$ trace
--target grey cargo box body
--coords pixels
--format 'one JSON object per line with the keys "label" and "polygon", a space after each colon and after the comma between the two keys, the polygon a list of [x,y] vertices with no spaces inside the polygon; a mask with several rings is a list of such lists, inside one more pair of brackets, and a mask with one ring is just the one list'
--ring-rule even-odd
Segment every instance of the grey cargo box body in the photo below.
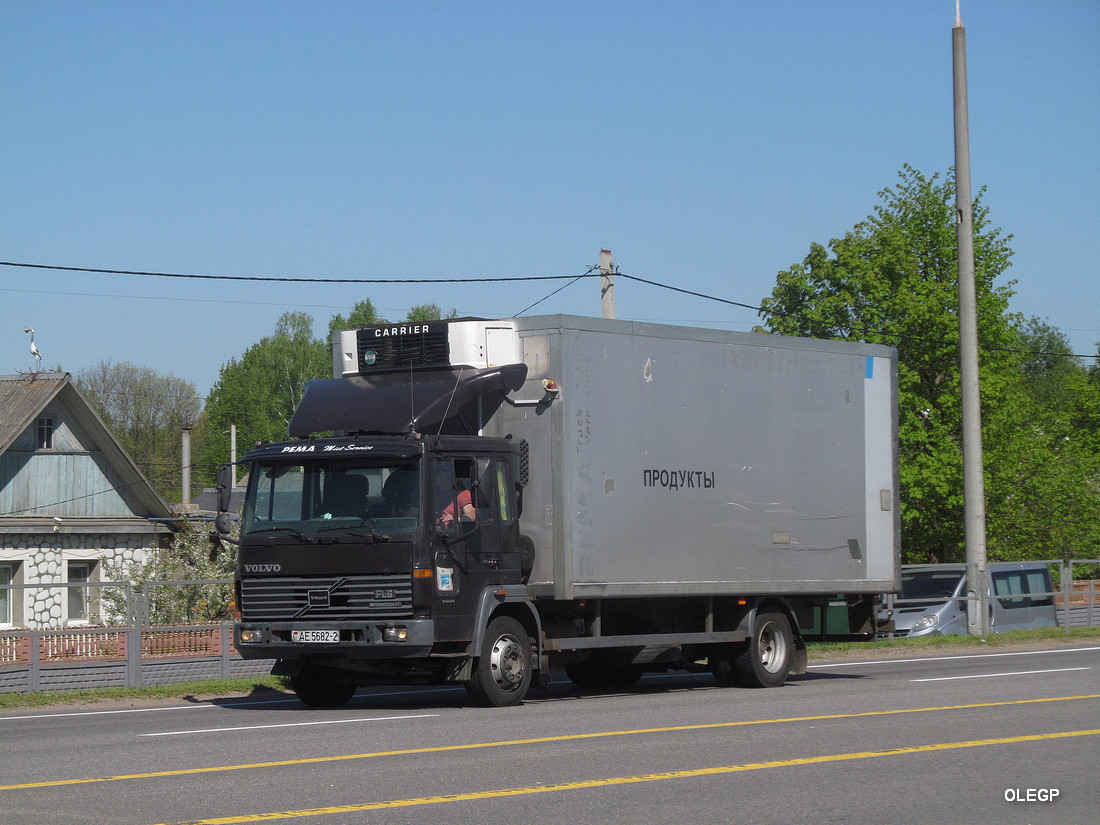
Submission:
{"label": "grey cargo box body", "polygon": [[527,441],[531,481],[524,491],[521,530],[535,542],[535,564],[528,584],[535,597],[570,598],[716,594],[786,594],[873,593],[897,590],[899,575],[896,352],[890,347],[563,316],[514,319],[529,377],[517,399],[542,398],[544,378],[556,381],[561,394],[548,408],[503,406],[483,430],[487,434]]}

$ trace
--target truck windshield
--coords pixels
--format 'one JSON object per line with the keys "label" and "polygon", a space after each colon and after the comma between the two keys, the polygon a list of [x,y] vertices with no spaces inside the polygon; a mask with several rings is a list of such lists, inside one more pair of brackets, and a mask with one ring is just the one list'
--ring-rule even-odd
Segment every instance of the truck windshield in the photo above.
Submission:
{"label": "truck windshield", "polygon": [[312,535],[334,532],[367,530],[385,535],[415,531],[420,521],[420,486],[418,465],[395,459],[389,462],[340,461],[258,462],[253,465],[242,515],[242,534],[277,533]]}

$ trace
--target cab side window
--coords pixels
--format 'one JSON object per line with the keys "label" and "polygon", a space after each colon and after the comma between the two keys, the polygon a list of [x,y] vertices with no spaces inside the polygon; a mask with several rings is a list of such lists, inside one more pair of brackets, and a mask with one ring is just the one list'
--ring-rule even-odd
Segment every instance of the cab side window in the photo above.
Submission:
{"label": "cab side window", "polygon": [[435,499],[436,524],[441,527],[447,527],[455,523],[481,520],[481,510],[478,501],[478,491],[475,485],[474,461],[467,459],[440,459],[435,462],[433,473],[433,492]]}
{"label": "cab side window", "polygon": [[516,517],[510,504],[510,493],[512,489],[511,478],[508,463],[499,459],[492,462],[491,475],[499,508],[501,522],[510,522]]}

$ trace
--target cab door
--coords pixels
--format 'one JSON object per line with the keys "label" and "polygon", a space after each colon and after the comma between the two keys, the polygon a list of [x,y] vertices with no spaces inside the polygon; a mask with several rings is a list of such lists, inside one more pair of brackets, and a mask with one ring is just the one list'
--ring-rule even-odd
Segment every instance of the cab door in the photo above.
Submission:
{"label": "cab door", "polygon": [[441,641],[471,639],[473,621],[484,590],[502,583],[501,521],[491,460],[469,457],[440,457],[433,462],[432,475],[434,525],[433,553],[435,557],[437,598],[437,636]]}

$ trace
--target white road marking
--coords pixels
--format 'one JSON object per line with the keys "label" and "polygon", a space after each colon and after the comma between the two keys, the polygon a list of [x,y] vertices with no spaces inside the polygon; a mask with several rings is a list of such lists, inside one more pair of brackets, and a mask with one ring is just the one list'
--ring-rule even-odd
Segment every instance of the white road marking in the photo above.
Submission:
{"label": "white road marking", "polygon": [[440,714],[420,714],[416,715],[329,720],[293,723],[197,729],[138,734],[142,737],[150,737],[231,732],[249,730],[261,730],[292,727],[356,723],[427,718],[435,717]]}
{"label": "white road marking", "polygon": [[[134,708],[94,711],[77,711],[58,713],[33,714],[20,716],[0,716],[0,723],[8,721],[58,718],[83,716],[157,712],[215,708],[219,709],[244,708],[263,705],[280,704],[297,704],[301,701],[292,696],[281,699],[259,700],[243,700],[231,702],[217,701],[197,701],[193,704],[144,708]],[[380,693],[357,694],[357,698],[375,698],[393,696],[406,696],[445,692],[452,692],[461,688],[446,687],[412,691],[392,691]]]}
{"label": "white road marking", "polygon": [[18,720],[30,720],[116,714],[145,713],[163,711],[189,710],[194,709],[214,708],[219,706],[212,704],[199,703],[192,705],[161,707],[120,709],[99,711],[79,711],[59,713],[38,714],[19,716],[10,716],[0,717],[0,721],[4,722]]}
{"label": "white road marking", "polygon": [[908,681],[915,682],[932,682],[954,680],[986,678],[1029,675],[1073,671],[1091,670],[1087,667],[1075,667],[1073,668],[1068,668],[1028,671],[997,673],[982,674],[958,676],[911,679]]}
{"label": "white road marking", "polygon": [[1100,652],[1100,646],[1070,649],[1024,651],[1000,653],[972,654],[949,656],[914,658],[904,658],[858,662],[849,662],[809,665],[809,669],[819,669],[903,663],[946,661],[979,658],[990,658],[1048,654],[1072,653],[1081,652]]}
{"label": "white road marking", "polygon": [[[246,700],[219,703],[201,702],[186,705],[143,708],[132,708],[96,711],[75,711],[58,713],[32,714],[17,716],[0,716],[0,722],[115,714],[142,713],[216,708],[220,709],[239,708],[263,705],[299,703],[297,698],[289,697],[282,699],[260,700]],[[1044,650],[915,658],[905,658],[858,662],[846,662],[809,665],[811,670],[845,667],[854,667],[912,662],[923,662],[1049,654],[1083,652],[1100,652],[1100,645],[1083,648]],[[454,692],[456,687],[438,687],[411,691],[391,691],[382,693],[360,694],[356,698],[376,698],[390,696],[403,696]],[[672,674],[649,675],[648,679],[683,678],[688,674],[676,673]],[[552,685],[570,685],[568,681],[555,681]]]}

